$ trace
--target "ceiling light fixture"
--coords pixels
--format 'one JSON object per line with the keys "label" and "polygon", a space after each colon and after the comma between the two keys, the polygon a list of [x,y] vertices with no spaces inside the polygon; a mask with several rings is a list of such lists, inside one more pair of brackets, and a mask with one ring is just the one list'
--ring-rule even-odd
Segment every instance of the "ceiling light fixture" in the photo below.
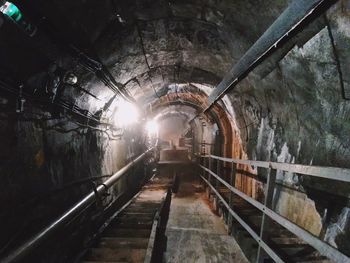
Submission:
{"label": "ceiling light fixture", "polygon": [[146,123],[146,130],[149,136],[150,135],[157,135],[159,130],[159,126],[157,122],[155,120],[151,120]]}
{"label": "ceiling light fixture", "polygon": [[137,122],[139,118],[139,113],[137,107],[133,104],[125,100],[119,100],[117,104],[117,109],[114,117],[116,125],[119,127],[124,127],[132,124]]}

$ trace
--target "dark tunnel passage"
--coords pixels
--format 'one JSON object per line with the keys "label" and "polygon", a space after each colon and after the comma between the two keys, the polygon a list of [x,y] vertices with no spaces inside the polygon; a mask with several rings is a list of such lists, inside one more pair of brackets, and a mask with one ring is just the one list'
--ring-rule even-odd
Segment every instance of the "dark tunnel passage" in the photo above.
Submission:
{"label": "dark tunnel passage", "polygon": [[350,0],[204,0],[52,0],[0,1],[0,263],[19,262],[53,263],[72,262],[350,262]]}

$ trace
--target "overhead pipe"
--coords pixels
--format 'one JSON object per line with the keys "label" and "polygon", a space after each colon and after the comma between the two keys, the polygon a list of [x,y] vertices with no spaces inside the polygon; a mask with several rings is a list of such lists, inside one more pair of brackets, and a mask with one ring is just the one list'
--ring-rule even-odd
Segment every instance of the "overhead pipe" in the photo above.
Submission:
{"label": "overhead pipe", "polygon": [[102,184],[92,191],[87,195],[80,201],[73,206],[65,213],[60,217],[48,226],[28,240],[4,258],[0,260],[1,263],[9,263],[18,262],[26,256],[51,236],[61,227],[66,224],[80,212],[90,205],[96,202],[97,198],[102,195],[106,193],[108,189],[112,187],[124,174],[137,164],[143,160],[144,160],[147,155],[155,149],[153,147],[142,154],[122,168],[116,173],[109,178]]}
{"label": "overhead pipe", "polygon": [[210,93],[208,100],[209,106],[203,111],[206,112],[231,89],[235,86],[270,55],[284,44],[286,40],[290,39],[295,33],[301,30],[314,18],[324,13],[337,0],[294,0],[288,7],[242,57],[225,76],[216,88]]}
{"label": "overhead pipe", "polygon": [[[51,50],[45,51],[45,55],[50,58],[52,57],[49,51],[54,50],[55,53],[59,53],[67,49],[79,58],[79,62],[86,68],[94,73],[99,80],[101,81],[110,89],[115,93],[119,95],[124,99],[132,103],[136,102],[127,91],[123,84],[117,82],[107,67],[100,59],[96,53],[94,45],[89,41],[87,36],[83,31],[80,25],[75,24],[75,26],[72,25],[72,21],[67,18],[63,19],[66,26],[71,29],[66,32],[55,32],[49,39],[41,33],[39,38],[38,36],[39,32],[36,32],[37,41],[45,41],[45,44],[50,47]],[[46,15],[41,14],[38,7],[43,5],[43,3],[47,4],[46,1],[36,1],[35,4],[17,0],[12,0],[24,13],[37,23],[41,25],[41,29],[46,27],[40,24],[45,20],[42,19]],[[50,40],[59,40],[59,46],[53,44]],[[55,13],[56,17],[62,14],[62,10]],[[62,18],[58,21],[62,24]],[[56,5],[56,10],[60,9]],[[45,5],[44,10],[48,7]],[[75,38],[71,38],[73,34]],[[0,20],[0,26],[1,24],[1,18]],[[62,50],[59,52],[58,49]]]}
{"label": "overhead pipe", "polygon": [[[126,100],[132,103],[135,103],[135,101],[128,92],[124,89],[124,85],[121,85],[123,84],[117,82],[106,66],[101,62],[99,60],[93,59],[84,53],[80,51],[76,46],[70,45],[71,50],[77,55],[80,60],[79,62],[87,69],[92,72],[109,88],[114,92],[119,95],[123,97]],[[96,53],[94,57],[97,57]]]}

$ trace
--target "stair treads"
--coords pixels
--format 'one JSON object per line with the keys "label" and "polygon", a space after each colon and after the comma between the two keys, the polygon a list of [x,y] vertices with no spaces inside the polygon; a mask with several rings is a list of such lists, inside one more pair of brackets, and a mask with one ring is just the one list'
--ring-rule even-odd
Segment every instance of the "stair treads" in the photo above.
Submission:
{"label": "stair treads", "polygon": [[151,231],[151,229],[137,229],[137,232],[134,228],[128,229],[118,229],[110,228],[112,229],[108,229],[104,234],[103,232],[103,237],[137,237],[144,238],[142,237],[149,238]]}
{"label": "stair treads", "polygon": [[123,247],[132,248],[147,248],[149,240],[148,238],[126,238],[108,237],[104,237],[99,240],[98,247],[111,248],[125,248]]}
{"label": "stair treads", "polygon": [[108,248],[91,248],[88,253],[87,256],[88,260],[97,261],[116,261],[137,262],[141,262],[143,261],[146,254],[147,249],[141,249],[125,248],[120,250]]}

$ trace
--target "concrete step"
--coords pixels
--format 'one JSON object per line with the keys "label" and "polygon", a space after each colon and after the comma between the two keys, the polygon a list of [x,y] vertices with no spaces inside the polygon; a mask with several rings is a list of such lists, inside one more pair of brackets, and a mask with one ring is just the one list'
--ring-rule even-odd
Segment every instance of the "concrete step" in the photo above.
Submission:
{"label": "concrete step", "polygon": [[102,263],[106,262],[113,263],[123,263],[127,262],[132,263],[139,263],[143,262],[147,251],[149,240],[154,220],[156,213],[160,208],[162,204],[164,196],[168,187],[168,180],[164,181],[162,177],[156,182],[152,182],[143,187],[137,198],[133,200],[131,204],[122,211],[111,223],[94,243],[93,247],[89,249],[84,257],[82,262],[89,263]]}
{"label": "concrete step", "polygon": [[161,205],[158,203],[142,202],[137,202],[130,204],[128,208],[135,208],[133,207],[142,208],[157,208]]}
{"label": "concrete step", "polygon": [[294,235],[286,229],[282,228],[269,228],[267,231],[267,237],[272,238],[270,239],[277,238],[285,238],[294,237]]}
{"label": "concrete step", "polygon": [[[305,249],[309,249],[311,248],[311,252],[310,250],[309,255],[314,249],[313,250],[309,245],[305,244],[278,244],[278,248],[283,250],[285,254],[289,255],[287,256],[292,256],[296,254],[297,253],[304,251]],[[307,256],[306,254],[305,256]]]}
{"label": "concrete step", "polygon": [[125,210],[125,212],[129,214],[135,213],[139,213],[143,212],[141,213],[155,214],[157,212],[157,208],[153,208],[151,207],[147,208],[143,207],[142,208],[138,207],[130,207]]}
{"label": "concrete step", "polygon": [[144,229],[151,229],[153,224],[152,220],[151,222],[133,222],[127,223],[129,222],[116,223],[111,226],[112,227],[123,229],[125,228],[130,229],[134,229],[134,231],[138,231]]}
{"label": "concrete step", "polygon": [[219,193],[225,198],[229,196],[231,192],[230,191],[230,190],[226,188],[222,188],[218,187],[220,188],[215,188],[218,189]]}
{"label": "concrete step", "polygon": [[151,229],[139,229],[135,230],[134,228],[129,229],[127,228],[120,229],[116,228],[109,228],[111,229],[107,229],[103,234],[103,237],[123,237],[132,238],[136,237],[141,238],[149,238],[151,231]]}
{"label": "concrete step", "polygon": [[271,239],[274,243],[279,244],[306,244],[305,242],[300,239],[296,237],[272,237]]}
{"label": "concrete step", "polygon": [[325,257],[319,256],[310,256],[308,257],[292,258],[293,262],[302,263],[330,263],[335,262],[330,260]]}
{"label": "concrete step", "polygon": [[132,218],[134,219],[128,218],[124,218],[126,219],[120,219],[116,220],[111,224],[114,225],[119,225],[121,227],[125,227],[125,225],[152,225],[153,223],[153,218],[144,219]]}
{"label": "concrete step", "polygon": [[136,263],[143,262],[144,259],[146,254],[147,249],[134,249],[124,248],[120,249],[102,248],[91,248],[88,252],[86,258],[87,261],[97,261],[99,262],[104,261],[121,262],[119,261],[125,262]]}
{"label": "concrete step", "polygon": [[160,207],[160,204],[155,204],[139,203],[134,203],[129,205],[128,209],[132,208],[145,209],[156,209]]}
{"label": "concrete step", "polygon": [[[237,207],[237,213],[238,211],[240,215],[247,216],[262,216],[258,214],[262,213],[258,210],[253,208],[240,208],[238,209]],[[235,210],[235,207],[234,208]]]}
{"label": "concrete step", "polygon": [[153,222],[153,217],[137,217],[133,216],[135,217],[120,217],[113,221],[114,224],[114,222],[120,224],[146,224],[144,223],[152,224]]}
{"label": "concrete step", "polygon": [[145,186],[141,189],[146,190],[154,190],[163,189],[167,188],[171,186],[171,183],[167,183],[163,184],[154,184]]}
{"label": "concrete step", "polygon": [[149,211],[140,211],[134,210],[136,211],[130,210],[125,210],[120,216],[120,217],[125,216],[133,217],[136,216],[136,217],[138,216],[142,217],[143,216],[147,216],[154,217],[156,211],[153,210]]}
{"label": "concrete step", "polygon": [[144,248],[146,249],[148,245],[149,239],[147,238],[124,238],[108,237],[104,237],[99,240],[97,247],[102,248],[131,248],[135,249]]}
{"label": "concrete step", "polygon": [[147,213],[149,214],[141,213],[129,213],[127,214],[123,214],[119,216],[118,215],[118,220],[132,220],[136,218],[137,219],[141,221],[144,220],[152,220],[153,222],[154,217],[153,213]]}

